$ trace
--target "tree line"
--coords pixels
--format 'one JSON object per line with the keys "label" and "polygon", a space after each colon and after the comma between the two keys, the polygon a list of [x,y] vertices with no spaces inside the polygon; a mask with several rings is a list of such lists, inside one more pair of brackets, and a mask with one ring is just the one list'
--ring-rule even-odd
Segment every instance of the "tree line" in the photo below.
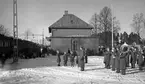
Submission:
{"label": "tree line", "polygon": [[[131,43],[136,42],[138,44],[144,44],[144,37],[141,37],[145,35],[143,35],[141,36],[142,29],[145,29],[145,19],[143,13],[137,13],[133,15],[132,23],[130,24],[131,28],[131,30],[132,30],[130,34],[125,33],[127,32],[119,33],[121,29],[119,19],[118,21],[116,16],[112,16],[112,12],[111,8],[110,8],[106,6],[106,7],[103,8],[100,12],[101,13],[94,13],[91,18],[90,21],[90,26],[91,24],[93,28],[92,33],[91,37],[92,36],[97,36],[95,37],[99,38],[99,44],[105,46],[111,46],[112,36],[111,38],[112,34],[111,35],[112,31],[112,27],[113,25],[114,41],[115,42],[121,42],[121,43],[125,42],[129,44],[133,44]],[[144,30],[143,32],[145,32]]]}

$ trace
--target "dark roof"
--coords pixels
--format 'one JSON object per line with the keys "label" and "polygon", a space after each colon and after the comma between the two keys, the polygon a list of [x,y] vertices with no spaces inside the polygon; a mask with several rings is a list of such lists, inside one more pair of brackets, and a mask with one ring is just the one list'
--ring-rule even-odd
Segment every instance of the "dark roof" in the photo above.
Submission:
{"label": "dark roof", "polygon": [[56,29],[60,28],[58,29],[65,28],[69,29],[67,28],[72,29],[74,28],[75,30],[76,28],[79,29],[83,28],[84,29],[92,29],[93,27],[87,23],[76,16],[72,14],[68,14],[68,11],[65,11],[65,13],[62,18],[61,18],[49,27],[49,32],[51,32],[51,29]]}

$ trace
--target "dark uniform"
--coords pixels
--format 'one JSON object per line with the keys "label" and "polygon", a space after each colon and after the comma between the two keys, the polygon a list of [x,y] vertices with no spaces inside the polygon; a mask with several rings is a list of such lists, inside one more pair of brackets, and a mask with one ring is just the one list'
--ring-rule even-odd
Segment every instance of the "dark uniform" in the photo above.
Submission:
{"label": "dark uniform", "polygon": [[111,59],[112,71],[115,71],[115,58],[116,60],[115,54],[116,53],[112,52],[111,57]]}
{"label": "dark uniform", "polygon": [[64,66],[67,66],[68,57],[68,53],[65,53],[63,57],[63,60]]}
{"label": "dark uniform", "polygon": [[118,47],[115,52],[115,58],[116,56],[115,61],[115,63],[116,73],[120,73],[120,51]]}
{"label": "dark uniform", "polygon": [[84,49],[82,49],[81,51],[80,49],[80,54],[79,61],[79,65],[81,69],[81,71],[84,71],[85,66],[84,57]]}
{"label": "dark uniform", "polygon": [[57,66],[60,66],[61,58],[60,59],[60,54],[61,53],[57,52]]}
{"label": "dark uniform", "polygon": [[141,52],[138,52],[138,62],[139,70],[143,70],[142,66],[143,67],[142,65],[143,61],[143,56]]}
{"label": "dark uniform", "polygon": [[126,67],[129,67],[129,53],[127,53],[126,58]]}
{"label": "dark uniform", "polygon": [[104,55],[104,60],[105,68],[110,69],[110,66],[111,54],[109,51],[109,50],[105,52]]}
{"label": "dark uniform", "polygon": [[85,63],[88,63],[88,58],[86,50],[84,50],[85,58]]}
{"label": "dark uniform", "polygon": [[131,52],[131,67],[134,68],[135,68],[135,66],[137,59],[137,55],[136,50],[132,49],[134,50]]}
{"label": "dark uniform", "polygon": [[72,54],[70,54],[70,58],[71,66],[74,67],[74,64],[75,52],[72,52]]}
{"label": "dark uniform", "polygon": [[126,57],[128,52],[127,51],[127,47],[124,47],[122,53],[121,51],[120,60],[120,66],[121,74],[124,75],[126,74]]}

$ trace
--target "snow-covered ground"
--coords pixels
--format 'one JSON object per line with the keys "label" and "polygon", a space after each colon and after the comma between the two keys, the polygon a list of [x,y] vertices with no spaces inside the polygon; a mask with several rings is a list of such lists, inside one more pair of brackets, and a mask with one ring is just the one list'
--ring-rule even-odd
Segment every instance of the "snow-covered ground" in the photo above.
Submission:
{"label": "snow-covered ground", "polygon": [[103,61],[103,57],[96,56],[92,56],[88,58],[88,62],[85,66],[85,71],[81,72],[79,68],[77,66],[73,67],[68,66],[64,67],[65,66],[59,66],[61,67],[56,66],[56,57],[54,56],[49,56],[51,57],[43,58],[30,59],[28,60],[20,59],[18,64],[8,64],[12,61],[10,60],[8,61],[6,65],[3,69],[0,69],[0,84],[145,84],[145,73],[144,71],[140,72],[138,69],[138,68],[133,69],[129,68],[127,70],[127,74],[125,75],[121,75],[112,71],[109,69],[105,69],[104,66]]}

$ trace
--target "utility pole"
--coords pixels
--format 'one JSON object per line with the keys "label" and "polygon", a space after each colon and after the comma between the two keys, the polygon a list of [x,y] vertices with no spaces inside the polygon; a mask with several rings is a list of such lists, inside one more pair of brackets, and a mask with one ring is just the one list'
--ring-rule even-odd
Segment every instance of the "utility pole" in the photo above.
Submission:
{"label": "utility pole", "polygon": [[14,38],[13,39],[13,43],[14,47],[13,48],[14,53],[13,56],[13,62],[18,62],[18,24],[17,11],[17,0],[13,0],[13,34]]}
{"label": "utility pole", "polygon": [[42,44],[44,47],[44,29],[43,27],[42,36]]}
{"label": "utility pole", "polygon": [[113,42],[113,38],[114,40],[113,35],[113,29],[114,31],[113,26],[114,26],[113,23],[113,8],[111,4],[112,14],[112,53],[114,48],[113,45],[114,45]]}

